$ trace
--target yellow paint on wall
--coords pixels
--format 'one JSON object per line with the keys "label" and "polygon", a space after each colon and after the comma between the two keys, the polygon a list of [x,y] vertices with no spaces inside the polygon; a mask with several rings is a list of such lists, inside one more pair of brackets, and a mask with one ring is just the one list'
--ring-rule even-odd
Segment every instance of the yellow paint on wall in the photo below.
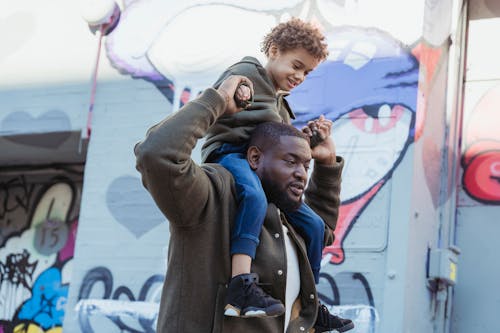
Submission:
{"label": "yellow paint on wall", "polygon": [[457,269],[457,265],[455,263],[451,262],[450,263],[450,280],[454,281],[455,283],[456,279]]}
{"label": "yellow paint on wall", "polygon": [[46,331],[44,330],[40,327],[35,324],[26,324],[22,323],[24,324],[20,324],[15,327],[13,333],[62,333],[62,327],[55,327],[50,329]]}

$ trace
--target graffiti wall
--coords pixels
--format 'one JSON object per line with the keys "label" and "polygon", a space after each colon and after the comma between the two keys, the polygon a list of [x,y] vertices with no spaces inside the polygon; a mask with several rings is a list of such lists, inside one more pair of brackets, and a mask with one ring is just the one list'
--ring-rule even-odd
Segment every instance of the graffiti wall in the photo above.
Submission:
{"label": "graffiti wall", "polygon": [[[500,114],[498,110],[500,106],[500,75],[499,50],[493,48],[486,53],[489,44],[488,39],[493,37],[500,30],[500,9],[497,3],[485,1],[483,9],[478,5],[471,8],[471,15],[475,15],[475,19],[469,22],[466,80],[464,90],[464,112],[459,191],[457,207],[457,244],[462,249],[460,281],[457,286],[453,312],[452,331],[460,333],[475,329],[484,332],[496,332],[500,328],[494,316],[500,300],[498,293],[492,293],[500,276],[500,267],[495,257],[497,240],[500,230],[499,220],[500,212],[500,135],[498,129]],[[472,306],[478,302],[482,304],[485,310],[480,312]],[[480,322],[477,326],[472,324],[472,318],[479,318]]]}
{"label": "graffiti wall", "polygon": [[[346,160],[342,188],[342,204],[334,244],[325,249],[318,291],[323,302],[336,312],[355,320],[357,332],[399,333],[412,326],[427,332],[432,322],[432,311],[417,310],[430,307],[431,298],[425,282],[427,247],[438,244],[437,229],[440,208],[453,192],[442,193],[442,170],[449,119],[444,111],[452,1],[427,1],[291,0],[269,1],[229,0],[128,0],[120,1],[121,17],[115,29],[104,38],[95,100],[90,100],[90,78],[96,59],[97,41],[76,9],[59,0],[48,6],[32,2],[8,7],[0,19],[15,26],[19,38],[11,40],[0,58],[0,65],[15,88],[2,86],[0,93],[8,101],[1,114],[3,141],[15,146],[7,146],[10,155],[19,150],[20,136],[57,131],[62,134],[50,148],[63,141],[63,132],[78,132],[85,127],[90,103],[93,108],[92,131],[88,147],[83,186],[64,182],[49,193],[70,193],[75,197],[66,213],[55,202],[27,199],[27,192],[37,199],[44,186],[30,188],[21,177],[3,180],[11,201],[3,209],[23,223],[5,222],[0,231],[2,244],[0,300],[9,304],[2,308],[2,330],[64,330],[70,332],[154,332],[164,272],[169,233],[168,224],[140,183],[132,150],[149,128],[211,85],[224,69],[248,54],[266,62],[259,50],[262,37],[275,25],[295,15],[313,22],[322,28],[328,40],[330,56],[287,98],[297,116],[294,125],[298,127],[323,114],[334,122],[332,135],[338,151]],[[489,167],[493,176],[478,183],[477,177],[469,176],[473,184],[466,191],[479,196],[476,202],[491,202],[496,172],[490,155],[484,156],[489,138],[462,163],[471,166],[470,175]],[[41,141],[31,139],[32,152],[24,151],[24,156],[45,156]],[[48,52],[55,36],[67,43],[51,58]],[[78,155],[80,138],[77,134],[66,150]],[[75,245],[75,256],[61,256],[72,241]],[[76,227],[76,218],[79,226],[76,242],[67,234]],[[51,64],[42,68],[33,65],[32,54],[38,54],[38,63]],[[477,163],[476,154],[490,164]],[[471,134],[471,142],[485,139]],[[44,204],[34,220],[39,201]],[[200,160],[198,149],[192,156]]]}
{"label": "graffiti wall", "polygon": [[[210,85],[225,68],[248,54],[266,62],[259,50],[261,38],[274,25],[292,16],[298,16],[320,25],[328,38],[330,56],[288,99],[297,116],[295,123],[298,127],[322,114],[334,121],[333,136],[339,152],[346,160],[342,196],[343,201],[334,244],[325,250],[319,290],[324,303],[356,321],[356,332],[384,331],[384,306],[393,299],[386,296],[388,236],[391,218],[399,216],[403,229],[407,227],[410,211],[392,207],[393,193],[412,185],[413,144],[420,139],[429,118],[427,107],[433,104],[428,101],[431,91],[442,88],[442,84],[434,85],[436,73],[446,57],[446,39],[450,17],[447,13],[451,2],[417,2],[412,6],[395,1],[385,1],[385,7],[395,14],[371,15],[382,4],[354,1],[289,1],[256,2],[247,1],[125,1],[119,25],[105,40],[107,61],[119,74],[141,86],[141,91],[152,90],[149,98],[162,105],[163,113],[143,107],[125,107],[122,113],[140,111],[144,117],[160,119]],[[138,175],[123,167],[112,174],[102,175],[102,166],[94,171],[92,165],[102,163],[103,157],[118,155],[102,143],[109,140],[106,129],[111,121],[111,110],[119,105],[102,93],[101,118],[94,126],[96,143],[88,157],[88,191],[100,198],[85,196],[82,206],[87,222],[76,248],[98,246],[103,249],[98,261],[89,254],[77,255],[81,264],[75,272],[65,324],[74,331],[91,332],[106,327],[106,331],[149,332],[154,326],[154,309],[149,306],[158,293],[163,267],[161,254],[167,245],[167,231],[162,219],[140,187]],[[127,257],[143,259],[147,253],[153,264],[142,272],[120,265]],[[126,128],[140,140],[153,119]],[[111,232],[127,245],[127,249],[120,248],[119,259],[107,251],[116,252],[119,247],[106,237]],[[389,279],[399,281],[404,267]],[[430,199],[436,189],[426,189],[425,197]],[[440,118],[435,126],[441,133],[444,120]],[[394,174],[400,174],[400,180],[394,184]],[[126,138],[130,148],[135,143],[131,138]],[[438,148],[443,138],[437,137],[435,141]],[[122,154],[131,152],[114,146]],[[116,163],[108,160],[108,170]],[[133,164],[132,156],[127,155],[126,160]],[[89,239],[92,230],[98,235]],[[202,27],[192,22],[202,22]]]}
{"label": "graffiti wall", "polygon": [[0,175],[0,196],[2,205],[0,209],[0,332],[61,332],[71,276],[75,240],[79,217],[79,205],[82,183],[83,167],[73,168],[67,171],[34,170],[20,174]]}

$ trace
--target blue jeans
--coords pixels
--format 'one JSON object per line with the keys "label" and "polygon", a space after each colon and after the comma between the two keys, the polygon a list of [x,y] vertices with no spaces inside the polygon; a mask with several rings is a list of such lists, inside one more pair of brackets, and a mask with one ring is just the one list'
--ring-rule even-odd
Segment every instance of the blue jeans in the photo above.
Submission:
{"label": "blue jeans", "polygon": [[[249,165],[246,159],[246,145],[239,146],[224,144],[211,155],[210,161],[220,164],[230,171],[234,178],[239,206],[231,237],[231,255],[238,254],[247,254],[254,260],[256,249],[259,243],[259,237],[266,214],[268,203],[259,178]],[[316,282],[319,283],[319,273],[324,243],[324,221],[309,207],[303,202],[297,211],[289,212],[284,212],[289,222],[305,241],[308,257]]]}

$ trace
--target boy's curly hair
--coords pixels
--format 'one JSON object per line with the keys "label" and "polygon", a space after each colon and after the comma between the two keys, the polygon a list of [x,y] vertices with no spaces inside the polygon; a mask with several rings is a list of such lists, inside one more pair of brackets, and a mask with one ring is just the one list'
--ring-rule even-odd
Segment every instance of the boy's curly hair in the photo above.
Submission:
{"label": "boy's curly hair", "polygon": [[324,36],[317,27],[308,22],[303,21],[297,18],[293,18],[288,21],[279,24],[270,31],[264,38],[261,50],[268,57],[271,44],[275,44],[281,52],[299,48],[303,48],[313,56],[321,61],[327,58],[328,54],[328,51]]}

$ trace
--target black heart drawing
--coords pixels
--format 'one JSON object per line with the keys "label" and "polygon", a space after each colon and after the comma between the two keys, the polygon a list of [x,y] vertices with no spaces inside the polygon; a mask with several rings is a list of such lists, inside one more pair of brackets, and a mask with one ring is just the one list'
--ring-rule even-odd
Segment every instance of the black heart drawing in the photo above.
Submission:
{"label": "black heart drawing", "polygon": [[108,188],[106,198],[108,208],[117,222],[127,228],[136,238],[140,238],[146,233],[167,220],[158,208],[149,194],[144,188],[139,178],[131,176],[122,176],[114,179]]}
{"label": "black heart drawing", "polygon": [[5,139],[15,143],[31,146],[55,149],[65,142],[70,136],[71,125],[70,120],[67,114],[58,110],[50,110],[37,117],[34,117],[28,113],[23,111],[15,112],[11,113],[5,117],[0,126],[0,132],[4,134]]}

